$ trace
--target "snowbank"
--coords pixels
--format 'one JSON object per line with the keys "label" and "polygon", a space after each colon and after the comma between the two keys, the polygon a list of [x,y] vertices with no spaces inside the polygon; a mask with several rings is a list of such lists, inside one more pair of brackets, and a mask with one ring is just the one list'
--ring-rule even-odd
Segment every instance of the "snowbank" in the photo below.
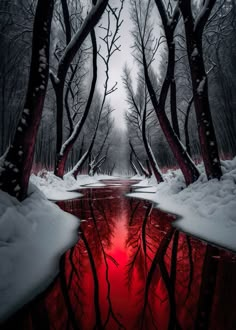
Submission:
{"label": "snowbank", "polygon": [[[79,189],[83,189],[88,187],[103,187],[106,185],[98,181],[103,178],[101,177],[97,175],[92,176],[86,175],[79,175],[72,186],[68,189],[71,191]],[[69,175],[65,175],[63,180],[67,180],[72,177]]]}
{"label": "snowbank", "polygon": [[82,194],[75,192],[68,191],[70,187],[74,185],[77,181],[71,176],[64,180],[54,175],[53,172],[48,172],[45,170],[43,170],[38,173],[38,175],[31,174],[30,181],[40,189],[49,200],[56,201],[73,199],[78,198],[82,196]]}
{"label": "snowbank", "polygon": [[[127,196],[147,199],[157,203],[156,207],[166,210],[167,212],[176,214],[180,218],[173,224],[178,228],[193,235],[216,244],[236,251],[236,160],[236,156],[233,160],[222,161],[222,167],[223,175],[220,181],[216,180],[217,179],[208,181],[204,172],[203,165],[198,166],[201,173],[199,179],[194,183],[186,187],[183,176],[179,170],[173,171],[168,171],[164,176],[165,182],[159,184],[155,186],[156,192],[151,194],[151,188],[143,188],[135,189],[135,192]],[[141,181],[138,186],[149,187],[152,182],[147,180]]]}
{"label": "snowbank", "polygon": [[43,290],[51,282],[58,270],[58,264],[60,255],[75,243],[78,238],[77,231],[79,224],[79,220],[75,217],[63,211],[56,205],[48,201],[44,195],[34,186],[30,184],[29,196],[21,203],[16,199],[0,190],[0,293],[0,320],[5,319],[12,313]]}

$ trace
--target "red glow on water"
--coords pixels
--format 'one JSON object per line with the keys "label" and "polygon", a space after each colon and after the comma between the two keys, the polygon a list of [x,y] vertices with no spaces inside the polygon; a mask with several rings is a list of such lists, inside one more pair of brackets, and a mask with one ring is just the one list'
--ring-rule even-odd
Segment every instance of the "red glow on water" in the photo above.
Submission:
{"label": "red glow on water", "polygon": [[13,325],[12,329],[53,329],[80,329],[84,330],[97,329],[176,329],[190,329],[199,328],[216,330],[235,329],[236,319],[233,307],[236,301],[236,287],[235,282],[236,270],[235,255],[221,251],[175,230],[171,224],[173,217],[153,207],[150,202],[123,197],[130,189],[130,182],[122,182],[122,186],[112,186],[111,183],[120,183],[111,180],[106,188],[82,190],[84,197],[78,200],[59,203],[60,207],[87,221],[82,223],[80,229],[81,235],[77,244],[62,257],[60,265],[60,274],[50,288],[11,320],[4,329],[9,329],[9,324]]}

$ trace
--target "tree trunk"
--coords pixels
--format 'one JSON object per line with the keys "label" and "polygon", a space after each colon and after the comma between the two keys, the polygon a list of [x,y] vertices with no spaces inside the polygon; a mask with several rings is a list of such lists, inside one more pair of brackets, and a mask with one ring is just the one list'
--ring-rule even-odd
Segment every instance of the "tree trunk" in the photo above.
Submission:
{"label": "tree trunk", "polygon": [[142,136],[145,148],[147,154],[153,170],[154,175],[157,181],[157,183],[159,183],[164,181],[160,170],[157,164],[155,157],[153,153],[150,145],[147,139],[146,132],[146,106],[145,106],[143,114],[142,127]]}
{"label": "tree trunk", "polygon": [[189,102],[188,105],[187,109],[186,114],[184,125],[185,141],[186,149],[188,153],[190,156],[191,157],[192,157],[190,145],[190,141],[188,128],[189,118],[190,113],[192,104],[193,102],[193,97],[192,97]]}
{"label": "tree trunk", "polygon": [[56,153],[60,159],[60,151],[62,146],[63,126],[63,100],[65,80],[68,70],[74,58],[81,46],[84,41],[88,35],[96,25],[100,19],[108,3],[108,0],[98,0],[84,21],[81,27],[75,34],[67,46],[64,53],[59,62],[57,76],[51,75],[52,80],[56,96],[57,110],[57,129],[56,140],[57,138],[56,147]]}
{"label": "tree trunk", "polygon": [[134,155],[141,171],[142,173],[145,177],[149,177],[149,174],[147,170],[145,169],[140,160],[138,157],[138,156],[131,142],[129,142],[129,144],[131,148],[132,152]]}
{"label": "tree trunk", "polygon": [[195,181],[196,181],[199,176],[199,173],[195,165],[183,146],[178,137],[171,126],[168,118],[165,112],[165,105],[169,88],[174,78],[175,62],[175,51],[174,32],[178,22],[180,13],[179,14],[178,4],[173,11],[173,15],[170,19],[167,15],[164,4],[161,0],[155,0],[156,5],[159,11],[162,21],[164,29],[167,42],[168,52],[168,60],[166,76],[163,85],[162,85],[160,97],[158,102],[157,98],[148,73],[148,66],[146,60],[145,53],[145,49],[143,45],[143,61],[145,74],[145,78],[148,89],[152,103],[154,108],[161,127],[165,136],[174,155],[177,161],[184,176],[187,186]]}
{"label": "tree trunk", "polygon": [[184,147],[181,143],[170,124],[169,120],[165,112],[165,103],[170,81],[169,80],[169,71],[173,69],[172,67],[174,64],[174,57],[173,42],[169,47],[169,55],[167,73],[166,78],[163,85],[160,98],[160,102],[158,103],[153,86],[149,77],[148,71],[148,67],[146,61],[145,54],[143,49],[143,62],[146,82],[150,97],[158,119],[161,127],[169,145],[181,169],[185,179],[187,186],[195,181],[196,181],[199,176],[199,173],[195,165],[186,151]]}
{"label": "tree trunk", "polygon": [[201,152],[205,168],[208,179],[217,178],[219,179],[222,175],[217,143],[212,119],[210,109],[208,94],[208,80],[204,65],[202,46],[202,34],[205,25],[216,0],[210,0],[203,4],[201,12],[194,22],[190,0],[186,3],[180,2],[180,9],[183,15],[185,27],[187,50],[192,82],[194,102],[198,128],[199,140],[200,140]]}
{"label": "tree trunk", "polygon": [[174,76],[174,74],[171,80],[170,90],[171,106],[171,116],[172,126],[175,133],[180,140],[180,133],[178,121],[177,111],[176,94],[176,82]]}
{"label": "tree trunk", "polygon": [[[65,167],[66,163],[69,153],[70,152],[82,129],[88,115],[93,98],[94,95],[97,78],[97,46],[95,33],[94,29],[93,29],[90,34],[91,34],[91,38],[93,47],[93,77],[91,85],[90,92],[86,106],[86,107],[83,114],[81,119],[77,125],[74,128],[69,138],[68,139],[60,149],[59,152],[57,151],[56,164],[54,174],[62,178],[65,172]],[[59,140],[60,135],[59,132],[61,132],[61,125],[59,125],[58,130],[58,137],[57,141],[58,143],[62,142],[62,135],[60,141]],[[61,144],[57,146],[60,148]],[[62,112],[61,115],[63,115]]]}
{"label": "tree trunk", "polygon": [[32,45],[32,53],[29,80],[25,104],[20,120],[17,126],[13,141],[6,156],[0,176],[0,185],[1,189],[16,197],[21,201],[26,197],[27,193],[29,179],[32,166],[37,133],[41,118],[47,88],[49,67],[49,50],[51,23],[54,4],[53,0],[43,1],[45,0],[38,0],[34,21]]}

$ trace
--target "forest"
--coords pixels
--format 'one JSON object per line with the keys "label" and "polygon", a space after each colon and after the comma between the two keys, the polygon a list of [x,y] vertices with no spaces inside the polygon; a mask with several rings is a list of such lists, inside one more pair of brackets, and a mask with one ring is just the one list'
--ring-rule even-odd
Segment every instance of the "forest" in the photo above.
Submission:
{"label": "forest", "polygon": [[[123,23],[122,12],[124,1],[115,4],[107,1],[95,1],[90,11],[82,1],[52,1],[46,4],[42,1],[22,1],[1,2],[1,136],[0,151],[4,158],[0,180],[2,189],[21,199],[25,198],[31,171],[45,168],[61,178],[70,170],[75,177],[80,173],[92,175],[97,172],[111,174],[115,171],[119,173],[119,153],[123,159],[122,171],[128,174],[155,175],[157,182],[162,182],[162,169],[177,167],[181,169],[187,184],[194,182],[200,176],[194,164],[203,161],[208,179],[221,177],[220,159],[232,158],[235,154],[235,83],[235,20],[236,10],[234,1],[195,1],[170,2],[155,1],[132,1],[124,8],[130,12],[130,52],[137,68],[130,68],[124,60],[121,86],[110,83],[110,69],[113,56],[122,51],[122,39],[119,33]],[[120,135],[125,135],[114,122],[113,111],[119,111],[112,103],[112,94],[122,87],[126,108],[122,113],[126,118],[125,137],[122,142],[123,148],[119,145]],[[159,17],[155,19],[152,14],[154,10]]]}
{"label": "forest", "polygon": [[[55,262],[54,257],[67,251],[79,238],[78,253],[83,256],[83,249],[87,252],[93,276],[97,329],[105,329],[111,318],[122,328],[113,311],[111,299],[108,293],[109,315],[106,320],[98,313],[99,305],[96,257],[92,256],[93,240],[89,225],[98,237],[97,247],[101,245],[101,253],[108,277],[109,262],[118,267],[115,257],[109,254],[112,238],[105,245],[99,233],[112,224],[112,230],[122,237],[124,228],[129,231],[130,243],[137,233],[131,226],[140,222],[142,247],[135,257],[143,250],[146,259],[148,238],[146,228],[158,219],[171,217],[174,225],[163,225],[150,245],[151,257],[145,263],[145,285],[149,287],[148,276],[155,280],[156,264],[160,265],[160,277],[164,281],[170,303],[170,321],[168,329],[180,329],[174,300],[171,281],[175,281],[177,260],[183,249],[189,257],[191,284],[195,244],[191,235],[231,251],[236,251],[235,235],[236,231],[236,110],[236,0],[0,0],[0,257],[4,271],[0,271],[0,282],[7,283],[8,277],[16,282],[25,275],[14,276],[20,270],[30,273],[34,266],[33,259],[42,258],[42,265],[38,265],[34,271],[39,284],[35,285],[30,276],[28,289],[21,283],[3,296],[6,302],[0,310],[0,321],[9,317],[21,304],[25,291],[38,287],[30,299],[41,292],[41,283],[46,287],[58,273],[67,276],[63,258]],[[197,262],[203,274],[208,260],[222,254],[211,246],[205,250],[201,241],[195,247],[201,257]],[[68,283],[62,281],[62,290],[72,326],[66,329],[77,329],[65,287]],[[145,200],[143,208],[147,210],[141,221],[134,218],[143,211],[135,201],[140,198]],[[40,252],[43,245],[49,247],[51,229],[58,233],[53,237],[49,254]],[[32,256],[26,261],[22,257],[32,246]],[[164,265],[164,254],[171,255],[171,263]],[[215,280],[220,277],[214,264],[212,270]],[[127,243],[126,249],[136,248],[136,244]],[[100,197],[101,205],[94,210],[94,205]],[[200,297],[204,300],[203,290],[199,283]],[[145,296],[145,309],[149,304],[149,296]],[[13,291],[19,289],[19,294],[13,299]],[[223,253],[221,258],[235,258]],[[105,220],[100,228],[100,216]],[[213,294],[207,301],[213,304]],[[120,213],[120,220],[112,219]],[[213,291],[213,284],[205,280]],[[49,259],[53,268],[49,272]],[[72,263],[72,271],[80,277],[76,272]],[[127,214],[124,221],[124,206]],[[73,246],[70,256],[75,252]]]}

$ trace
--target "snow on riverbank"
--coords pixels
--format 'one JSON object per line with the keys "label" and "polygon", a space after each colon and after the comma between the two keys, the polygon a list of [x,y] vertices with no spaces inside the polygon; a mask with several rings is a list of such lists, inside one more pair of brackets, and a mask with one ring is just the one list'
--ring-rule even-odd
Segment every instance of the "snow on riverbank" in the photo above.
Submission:
{"label": "snow on riverbank", "polygon": [[75,192],[80,189],[91,188],[97,188],[107,186],[103,183],[99,181],[101,180],[112,179],[116,179],[116,177],[105,175],[96,175],[92,176],[86,175],[79,175],[77,181],[73,176],[69,175],[65,175],[63,180],[52,173],[54,172],[47,172],[46,170],[42,170],[36,175],[32,174],[30,179],[32,183],[38,187],[45,195],[48,199],[53,201],[66,200],[82,197],[82,193]]}
{"label": "snow on riverbank", "polygon": [[[181,230],[208,241],[229,249],[236,251],[236,161],[236,157],[232,160],[221,161],[222,167],[223,175],[220,181],[216,180],[217,179],[208,181],[205,174],[202,165],[198,166],[201,174],[198,180],[186,188],[183,177],[180,170],[172,171],[168,171],[164,176],[165,182],[156,186],[154,179],[142,181],[135,187],[135,192],[127,196],[147,199],[157,203],[157,207],[167,211],[167,212],[176,214],[181,218],[173,224]],[[157,192],[151,193],[155,190],[150,189],[150,184]],[[142,186],[147,188],[137,188]]]}
{"label": "snow on riverbank", "polygon": [[34,186],[30,184],[29,195],[21,204],[18,200],[2,191],[0,191],[0,321],[6,318],[25,303],[30,300],[48,286],[58,271],[59,257],[70,247],[75,244],[78,238],[77,231],[79,224],[79,220],[75,217],[63,211],[56,205],[48,201],[44,195]]}
{"label": "snow on riverbank", "polygon": [[76,180],[72,177],[71,176],[64,180],[54,175],[53,172],[48,172],[45,170],[43,170],[38,173],[38,175],[31,174],[30,181],[42,191],[47,198],[48,199],[54,201],[67,200],[81,197],[82,195],[81,193],[68,191],[68,189],[76,183]]}

